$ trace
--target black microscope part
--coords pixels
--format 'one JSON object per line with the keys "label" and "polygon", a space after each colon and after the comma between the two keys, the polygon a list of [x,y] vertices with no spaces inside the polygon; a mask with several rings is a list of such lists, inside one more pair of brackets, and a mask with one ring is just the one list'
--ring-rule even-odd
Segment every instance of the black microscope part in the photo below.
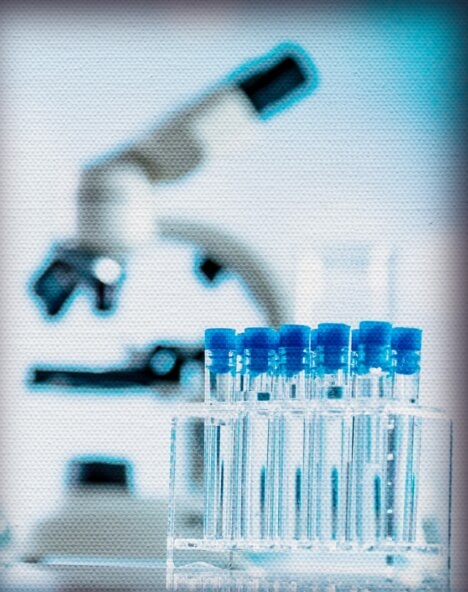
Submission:
{"label": "black microscope part", "polygon": [[41,299],[45,306],[48,316],[54,316],[58,314],[79,283],[79,279],[73,267],[65,261],[58,259],[50,264],[34,283],[33,288],[34,293]]}
{"label": "black microscope part", "polygon": [[213,259],[209,257],[205,257],[200,261],[199,268],[200,272],[205,278],[209,283],[214,283],[223,269],[223,266]]}
{"label": "black microscope part", "polygon": [[129,489],[128,471],[126,463],[113,463],[101,461],[78,461],[72,465],[70,486],[74,487],[107,486],[120,487],[125,489]]}
{"label": "black microscope part", "polygon": [[131,388],[137,386],[141,386],[148,387],[155,383],[155,378],[153,372],[147,368],[129,369],[122,369],[103,371],[45,368],[35,368],[32,373],[32,377],[31,384],[38,386],[43,386],[67,388],[81,388],[120,389]]}
{"label": "black microscope part", "polygon": [[94,288],[95,300],[95,305],[97,310],[102,312],[106,312],[111,311],[114,307],[117,297],[117,289],[115,285],[106,284],[96,279]]}
{"label": "black microscope part", "polygon": [[282,99],[298,87],[304,84],[307,80],[306,75],[296,59],[291,56],[287,56],[267,70],[253,75],[240,82],[239,86],[245,93],[253,105],[257,112],[262,113],[266,108]]}
{"label": "black microscope part", "polygon": [[123,272],[113,282],[104,282],[96,275],[95,266],[98,257],[93,253],[74,246],[60,245],[56,247],[53,260],[38,277],[32,287],[33,291],[42,301],[48,316],[57,316],[76,289],[83,288],[91,295],[94,308],[100,312],[107,312],[114,308],[117,300],[119,288],[123,277]]}
{"label": "black microscope part", "polygon": [[[120,389],[132,388],[136,386],[151,387],[166,384],[178,384],[181,380],[182,368],[185,362],[190,361],[204,362],[204,351],[202,347],[185,351],[183,348],[157,344],[151,347],[146,353],[145,358],[140,364],[106,370],[82,370],[70,368],[43,368],[37,367],[32,370],[31,379],[31,385],[67,388]],[[170,365],[162,363],[164,359],[173,360]]]}

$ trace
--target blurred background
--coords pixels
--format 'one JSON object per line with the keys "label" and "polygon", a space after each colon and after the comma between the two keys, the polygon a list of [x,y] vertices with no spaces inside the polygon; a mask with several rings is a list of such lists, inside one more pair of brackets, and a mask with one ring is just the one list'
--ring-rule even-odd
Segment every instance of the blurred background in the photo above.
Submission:
{"label": "blurred background", "polygon": [[54,242],[72,235],[76,227],[76,192],[79,170],[83,163],[132,137],[251,58],[260,57],[280,42],[297,42],[311,55],[319,74],[319,85],[310,97],[264,124],[253,143],[216,156],[187,181],[155,188],[154,197],[163,213],[215,224],[246,242],[276,270],[295,307],[291,321],[313,325],[326,320],[356,324],[362,319],[375,318],[424,328],[421,403],[446,407],[455,420],[455,447],[453,544],[456,562],[462,557],[464,453],[461,445],[464,430],[460,366],[463,331],[461,320],[462,240],[458,183],[461,31],[456,11],[432,6],[383,3],[373,8],[278,7],[252,9],[242,5],[166,8],[93,8],[81,11],[28,7],[28,11],[6,9],[1,26],[3,97],[3,170],[1,288],[1,397],[2,505],[18,541],[25,541],[34,523],[54,510],[64,495],[66,465],[72,457],[100,455],[128,459],[133,467],[134,490],[141,496],[168,496],[170,406],[156,389],[135,388],[120,392],[75,392],[65,389],[31,389],[27,374],[33,365],[107,367],[126,361],[131,351],[161,340],[200,344],[205,326],[245,327],[266,321],[234,275],[210,289],[193,272],[193,250],[185,245],[159,241],[130,259],[117,311],[111,316],[96,316],[86,299],[78,297],[61,320],[47,321],[31,297],[30,282]]}

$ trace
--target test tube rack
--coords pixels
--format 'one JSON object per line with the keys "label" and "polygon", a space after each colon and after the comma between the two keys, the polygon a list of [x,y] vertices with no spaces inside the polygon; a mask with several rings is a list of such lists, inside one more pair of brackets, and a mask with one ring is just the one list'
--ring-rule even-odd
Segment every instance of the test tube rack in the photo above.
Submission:
{"label": "test tube rack", "polygon": [[[423,407],[413,397],[377,396],[356,397],[357,381],[362,379],[366,372],[336,372],[338,364],[320,372],[320,354],[313,363],[307,356],[311,346],[301,348],[300,364],[281,378],[278,345],[251,334],[255,348],[242,347],[242,355],[231,342],[223,362],[215,350],[207,351],[206,402],[179,414],[173,420],[171,446],[170,513],[168,539],[168,573],[175,588],[183,591],[187,566],[204,566],[209,570],[201,577],[215,578],[208,568],[222,571],[225,577],[258,574],[267,577],[317,578],[337,574],[348,577],[380,578],[384,573],[387,582],[409,579],[438,585],[449,577],[452,423],[443,410]],[[203,425],[204,437],[203,455],[204,491],[193,490],[187,475],[182,435],[196,424]],[[186,496],[199,499],[200,516],[190,532],[177,521]],[[333,351],[349,371],[352,367],[351,331],[348,344]],[[271,350],[257,369],[249,356],[262,342]],[[382,381],[382,372],[372,381],[396,385],[393,371]]]}

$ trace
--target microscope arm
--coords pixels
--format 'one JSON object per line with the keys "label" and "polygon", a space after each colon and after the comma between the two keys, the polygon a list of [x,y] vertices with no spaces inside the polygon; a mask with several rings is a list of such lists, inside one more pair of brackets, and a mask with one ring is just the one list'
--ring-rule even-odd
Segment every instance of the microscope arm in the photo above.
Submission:
{"label": "microscope arm", "polygon": [[79,192],[79,246],[112,257],[119,257],[142,244],[152,242],[154,225],[147,223],[156,219],[157,232],[161,238],[188,243],[239,277],[264,315],[265,321],[271,326],[278,326],[291,320],[291,309],[275,280],[274,273],[248,244],[210,224],[199,224],[177,219],[158,219],[157,208],[149,185],[181,179],[194,170],[207,158],[211,141],[219,142],[222,135],[229,141],[241,128],[252,127],[259,121],[252,105],[241,91],[233,87],[212,93],[193,107],[174,116],[169,122],[108,157],[84,169]]}
{"label": "microscope arm", "polygon": [[231,141],[241,132],[253,128],[259,119],[247,97],[235,85],[214,91],[192,106],[173,114],[169,120],[122,147],[112,151],[87,164],[81,171],[78,189],[78,230],[76,242],[79,249],[98,253],[103,256],[119,259],[140,246],[150,244],[153,239],[154,219],[158,217],[158,205],[154,190],[157,185],[182,181],[209,159],[212,146]]}
{"label": "microscope arm", "polygon": [[267,326],[278,327],[283,324],[291,321],[292,307],[293,303],[288,293],[284,291],[273,269],[259,255],[251,246],[234,236],[215,226],[186,220],[163,218],[158,221],[159,237],[184,242],[197,246],[205,258],[210,259],[224,268],[236,274],[241,280],[256,304],[262,312]]}

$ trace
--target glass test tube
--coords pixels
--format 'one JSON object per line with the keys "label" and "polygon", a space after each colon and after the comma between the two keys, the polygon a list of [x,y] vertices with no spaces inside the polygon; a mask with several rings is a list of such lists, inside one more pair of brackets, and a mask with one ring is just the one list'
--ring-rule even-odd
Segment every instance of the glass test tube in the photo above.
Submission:
{"label": "glass test tube", "polygon": [[273,535],[283,540],[297,540],[307,537],[307,494],[308,484],[306,463],[309,444],[306,432],[310,423],[303,409],[294,408],[294,402],[304,404],[308,397],[310,372],[310,328],[302,325],[282,325],[279,332],[279,361],[277,381],[277,398],[284,402],[286,413],[279,414],[278,423],[279,437],[278,479],[275,485],[281,494],[281,498],[278,510],[278,521],[273,526]]}
{"label": "glass test tube", "polygon": [[[354,413],[350,416],[349,439],[348,465],[347,480],[346,507],[345,537],[346,541],[353,541],[353,517],[355,516],[356,508],[355,497],[353,493],[353,460],[355,456],[357,428],[357,419]],[[350,399],[356,399],[358,362],[359,358],[358,352],[359,348],[359,329],[352,329],[351,334],[350,376],[349,378],[350,384]]]}
{"label": "glass test tube", "polygon": [[[387,465],[387,510],[393,517],[392,530],[387,532],[387,536],[395,542],[414,543],[416,524],[416,507],[419,465],[421,430],[421,419],[411,415],[395,414],[390,417],[388,437],[393,445],[389,447]],[[392,332],[393,367],[392,380],[392,398],[405,404],[417,405],[419,397],[420,355],[422,340],[422,329],[413,328],[395,327]]]}
{"label": "glass test tube", "polygon": [[392,332],[392,338],[391,342],[393,353],[392,398],[406,403],[417,404],[419,399],[420,364],[422,337],[422,329],[414,328],[395,327]]}
{"label": "glass test tube", "polygon": [[[310,542],[316,541],[317,535],[317,521],[319,497],[318,482],[318,470],[317,466],[318,458],[319,436],[319,431],[317,427],[319,421],[316,409],[312,408],[307,411],[305,416],[304,437],[304,470],[303,481],[305,490],[303,494],[302,505],[304,511],[302,528],[301,529],[301,537]],[[318,398],[317,355],[317,345],[318,329],[314,328],[310,334],[310,361],[308,385],[306,395],[307,400],[314,401]]]}
{"label": "glass test tube", "polygon": [[356,400],[369,401],[369,410],[365,409],[355,417],[354,428],[354,441],[352,465],[353,483],[353,496],[352,503],[354,516],[352,537],[366,548],[374,547],[382,539],[385,529],[391,525],[392,517],[384,517],[385,505],[383,501],[386,466],[386,421],[381,414],[375,411],[376,404],[390,397],[391,332],[392,326],[388,322],[362,321],[359,328],[358,363],[355,394]]}
{"label": "glass test tube", "polygon": [[270,328],[246,328],[245,333],[245,348],[244,357],[245,373],[244,392],[249,405],[249,410],[244,419],[244,431],[242,455],[242,465],[246,467],[246,486],[243,492],[245,499],[245,514],[240,521],[245,525],[245,535],[254,545],[256,541],[271,537],[272,525],[276,520],[279,491],[275,486],[277,482],[278,460],[278,431],[274,416],[270,413],[273,401],[277,359],[278,333]]}
{"label": "glass test tube", "polygon": [[[317,433],[318,439],[314,467],[317,477],[317,510],[316,535],[320,542],[333,545],[343,540],[345,532],[347,480],[349,468],[349,420],[341,414],[326,410],[320,413],[317,424]],[[342,324],[324,323],[318,326],[316,382],[318,397],[323,401],[342,400],[348,397],[349,387],[350,337],[350,326]]]}
{"label": "glass test tube", "polygon": [[[238,411],[235,411],[232,425],[233,437],[233,484],[232,507],[232,538],[237,540],[245,538],[246,534],[246,526],[245,522],[246,510],[246,499],[244,493],[247,481],[247,465],[243,458],[243,453],[246,448],[247,430],[247,413],[245,409],[241,407]],[[234,391],[233,402],[241,404],[245,401],[245,366],[244,361],[245,339],[244,332],[236,335],[236,383]]]}
{"label": "glass test tube", "polygon": [[[215,410],[213,416],[206,419],[205,424],[205,448],[204,452],[205,470],[204,534],[207,539],[220,539],[230,536],[231,529],[232,485],[232,437],[229,419],[217,417]],[[205,401],[211,403],[214,408],[219,404],[232,402],[236,383],[236,338],[234,329],[206,329],[205,334]]]}

